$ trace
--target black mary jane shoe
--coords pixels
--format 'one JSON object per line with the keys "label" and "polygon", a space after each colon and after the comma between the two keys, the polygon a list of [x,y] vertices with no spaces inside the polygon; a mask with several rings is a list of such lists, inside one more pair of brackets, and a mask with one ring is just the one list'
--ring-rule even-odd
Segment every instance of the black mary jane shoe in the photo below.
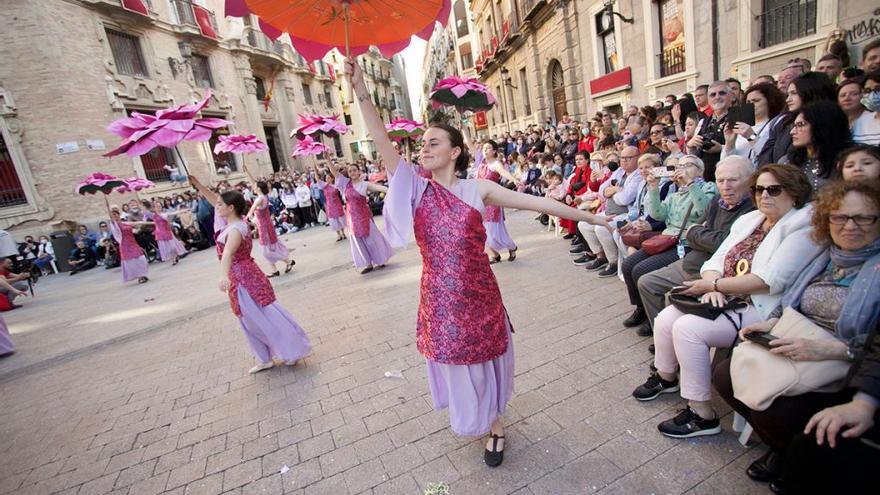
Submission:
{"label": "black mary jane shoe", "polygon": [[142,277],[141,277],[137,280],[138,284],[143,284],[148,282],[149,281],[148,277],[144,277],[146,276]]}
{"label": "black mary jane shoe", "polygon": [[267,275],[267,278],[274,278],[280,276],[280,272],[276,271],[269,275]]}
{"label": "black mary jane shoe", "polygon": [[295,260],[291,260],[287,262],[286,267],[284,273],[286,274],[290,272],[295,264],[296,264]]}
{"label": "black mary jane shoe", "polygon": [[760,482],[770,482],[775,480],[781,476],[784,465],[784,459],[782,454],[778,451],[770,448],[764,455],[753,462],[747,469],[746,473],[752,480]]}
{"label": "black mary jane shoe", "polygon": [[503,450],[497,450],[498,446],[498,441],[505,438],[503,435],[499,436],[491,432],[489,437],[492,439],[492,450],[486,449],[484,453],[484,461],[488,467],[496,467],[502,464],[503,460]]}
{"label": "black mary jane shoe", "polygon": [[512,262],[516,259],[517,255],[517,249],[513,249],[515,250],[510,250],[509,253],[508,262]]}
{"label": "black mary jane shoe", "polygon": [[494,257],[489,256],[489,262],[490,264],[494,264],[499,262],[501,261],[501,257],[500,254]]}

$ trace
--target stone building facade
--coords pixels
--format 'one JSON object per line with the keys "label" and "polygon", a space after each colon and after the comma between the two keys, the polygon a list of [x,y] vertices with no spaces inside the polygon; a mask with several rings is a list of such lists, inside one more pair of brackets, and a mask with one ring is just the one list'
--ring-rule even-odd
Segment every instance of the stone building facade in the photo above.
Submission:
{"label": "stone building facade", "polygon": [[484,132],[492,135],[538,122],[559,119],[564,112],[582,120],[603,109],[622,109],[631,104],[646,105],[669,94],[679,95],[715,79],[735,77],[745,82],[762,74],[775,74],[790,58],[801,57],[816,61],[823,52],[828,34],[837,29],[842,30],[850,47],[853,64],[857,63],[863,45],[877,34],[874,27],[880,23],[880,8],[868,0],[551,0],[474,0],[471,4],[476,32],[472,39],[478,74],[500,101],[488,115],[488,127]]}
{"label": "stone building facade", "polygon": [[[106,215],[101,198],[77,196],[73,186],[92,171],[102,171],[122,177],[145,176],[158,184],[141,195],[167,195],[182,188],[170,182],[164,164],[179,164],[180,158],[160,148],[140,158],[101,157],[121,141],[105,130],[108,124],[132,111],[150,112],[201,99],[209,88],[214,93],[202,116],[226,118],[232,125],[216,133],[253,133],[269,144],[269,151],[240,157],[212,154],[217,135],[208,143],[183,143],[178,147],[189,171],[207,180],[242,179],[242,159],[262,173],[303,164],[290,157],[294,145],[288,137],[300,113],[340,114],[340,95],[335,89],[336,75],[325,62],[308,63],[293,50],[286,35],[274,43],[259,31],[255,19],[223,18],[223,0],[9,0],[5,2],[0,35],[0,127],[3,142],[0,151],[0,227],[19,235],[56,230],[64,221],[93,224]],[[340,142],[328,144],[343,158],[351,155]],[[112,201],[129,200],[121,195]]]}

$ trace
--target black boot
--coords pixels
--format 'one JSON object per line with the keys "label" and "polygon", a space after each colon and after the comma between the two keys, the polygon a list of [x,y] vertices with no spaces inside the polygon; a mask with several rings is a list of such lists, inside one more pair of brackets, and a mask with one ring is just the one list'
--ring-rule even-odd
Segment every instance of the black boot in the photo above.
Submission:
{"label": "black boot", "polygon": [[633,313],[622,323],[626,327],[635,327],[640,325],[646,321],[646,314],[643,307],[637,306]]}

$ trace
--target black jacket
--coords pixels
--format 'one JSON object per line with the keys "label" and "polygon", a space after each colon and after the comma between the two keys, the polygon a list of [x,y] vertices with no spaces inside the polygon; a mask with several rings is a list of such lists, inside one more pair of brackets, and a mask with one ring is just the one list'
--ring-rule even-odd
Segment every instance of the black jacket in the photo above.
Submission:
{"label": "black jacket", "polygon": [[781,121],[771,129],[767,140],[757,158],[758,167],[773,163],[779,163],[779,160],[787,155],[792,146],[791,130],[794,118],[790,119],[784,116]]}
{"label": "black jacket", "polygon": [[686,237],[688,244],[691,249],[684,257],[682,261],[682,267],[686,273],[699,274],[702,266],[717,250],[723,241],[729,234],[732,223],[742,215],[756,209],[750,197],[734,210],[726,210],[720,207],[717,196],[709,204],[702,219],[693,227],[688,230]]}
{"label": "black jacket", "polygon": [[867,337],[864,347],[857,357],[855,363],[850,367],[849,386],[867,394],[880,401],[880,324],[878,324]]}

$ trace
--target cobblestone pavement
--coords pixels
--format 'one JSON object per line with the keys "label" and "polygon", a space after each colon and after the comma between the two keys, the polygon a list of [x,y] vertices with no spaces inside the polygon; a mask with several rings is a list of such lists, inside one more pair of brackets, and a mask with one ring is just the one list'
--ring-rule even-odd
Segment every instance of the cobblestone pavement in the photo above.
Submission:
{"label": "cobblestone pavement", "polygon": [[511,233],[521,246],[517,262],[494,265],[516,333],[516,394],[508,409],[506,461],[494,470],[482,465],[483,440],[453,436],[445,412],[432,412],[423,359],[415,348],[414,333],[420,263],[414,246],[397,254],[387,268],[361,277],[351,269],[346,245],[334,243],[332,232],[314,230],[285,237],[289,245],[297,245],[298,271],[277,283],[278,297],[310,334],[315,352],[298,365],[247,375],[253,362],[237,324],[216,287],[216,259],[209,253],[198,253],[177,267],[157,267],[150,285],[120,287],[117,273],[84,274],[73,285],[61,277],[38,284],[38,298],[6,318],[20,348],[0,385],[0,494],[150,495],[155,494],[419,494],[430,483],[446,483],[452,495],[511,493],[517,494],[753,493],[767,490],[744,476],[745,467],[764,450],[742,448],[731,431],[729,409],[719,402],[725,433],[685,442],[664,438],[655,425],[675,412],[681,401],[670,394],[650,403],[637,403],[629,393],[647,374],[649,342],[620,324],[630,310],[622,283],[599,279],[571,265],[566,242],[539,228],[529,212],[513,212],[509,219]]}

